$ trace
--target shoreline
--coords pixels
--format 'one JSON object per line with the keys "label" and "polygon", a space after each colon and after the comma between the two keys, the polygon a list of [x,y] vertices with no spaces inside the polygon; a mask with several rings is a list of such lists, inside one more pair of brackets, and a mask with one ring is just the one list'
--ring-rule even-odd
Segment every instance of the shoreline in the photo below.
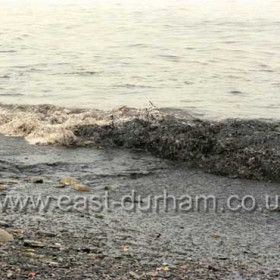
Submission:
{"label": "shoreline", "polygon": [[258,180],[280,182],[280,122],[275,122],[260,120],[238,120],[210,121],[193,118],[189,116],[182,117],[164,113],[154,108],[146,109],[139,109],[123,107],[109,111],[61,108],[50,105],[27,106],[21,105],[0,105],[0,133],[12,136],[22,136],[31,144],[73,147],[115,148],[136,149],[147,151],[157,157],[188,162],[190,167],[199,168],[206,172],[219,175]]}

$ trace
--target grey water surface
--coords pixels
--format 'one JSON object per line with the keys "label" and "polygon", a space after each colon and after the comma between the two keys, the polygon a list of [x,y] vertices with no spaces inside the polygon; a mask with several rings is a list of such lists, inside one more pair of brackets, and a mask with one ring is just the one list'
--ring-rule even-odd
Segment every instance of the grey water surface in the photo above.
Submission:
{"label": "grey water surface", "polygon": [[28,104],[51,103],[56,105],[110,109],[117,106],[126,105],[136,107],[148,107],[151,100],[157,107],[187,110],[198,116],[212,118],[240,117],[245,118],[279,118],[280,62],[280,2],[275,0],[205,0],[201,1],[183,0],[165,0],[145,1],[111,0],[51,1],[19,0],[11,1],[3,0],[0,5],[0,102]]}

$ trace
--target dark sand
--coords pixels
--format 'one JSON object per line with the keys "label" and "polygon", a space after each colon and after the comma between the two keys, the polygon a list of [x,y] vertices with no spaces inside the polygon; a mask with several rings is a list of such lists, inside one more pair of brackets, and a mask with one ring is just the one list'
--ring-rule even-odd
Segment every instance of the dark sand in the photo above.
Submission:
{"label": "dark sand", "polygon": [[[102,195],[107,189],[112,201],[120,201],[124,195],[130,195],[132,190],[143,196],[143,204],[147,195],[162,195],[164,190],[177,197],[184,195],[215,195],[219,201],[218,211],[191,211],[186,213],[173,211],[154,213],[128,212],[116,206],[98,213],[90,211],[63,211],[52,205],[48,211],[35,212],[32,208],[22,212],[10,209],[0,213],[1,228],[13,234],[15,240],[8,243],[0,243],[0,279],[148,279],[280,279],[280,257],[279,237],[280,221],[278,212],[264,209],[265,195],[279,195],[279,184],[224,177],[206,174],[196,169],[188,169],[184,163],[159,159],[139,152],[129,152],[121,150],[107,149],[48,147],[32,146],[19,138],[9,138],[0,136],[0,180],[8,189],[0,191],[0,196],[2,200],[8,195],[58,196],[65,195],[72,197],[79,195]],[[227,209],[221,210],[230,195],[252,195],[257,198],[258,205],[254,212],[239,211],[234,213]],[[91,188],[91,193],[80,193],[69,187],[58,188],[60,179],[65,176],[72,176]],[[28,181],[29,176],[42,176],[45,183],[39,184]],[[43,247],[34,248],[23,240],[35,240],[43,243]]]}

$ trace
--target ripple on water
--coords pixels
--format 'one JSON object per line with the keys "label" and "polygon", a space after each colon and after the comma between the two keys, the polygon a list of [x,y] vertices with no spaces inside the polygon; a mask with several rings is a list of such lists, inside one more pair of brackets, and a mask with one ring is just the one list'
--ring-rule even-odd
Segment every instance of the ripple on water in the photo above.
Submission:
{"label": "ripple on water", "polygon": [[0,50],[0,53],[15,53],[18,51],[14,50]]}
{"label": "ripple on water", "polygon": [[180,57],[175,55],[157,55],[157,57],[171,61],[176,61],[180,60]]}
{"label": "ripple on water", "polygon": [[117,85],[113,85],[113,87],[118,88],[154,88],[156,87],[146,85],[142,85],[130,84],[119,84]]}
{"label": "ripple on water", "polygon": [[23,94],[19,93],[5,93],[1,94],[0,92],[0,96],[6,97],[4,96],[8,97],[12,97],[23,96]]}
{"label": "ripple on water", "polygon": [[82,76],[93,76],[98,74],[101,72],[93,71],[74,71],[76,72],[71,72],[59,73],[51,74],[54,75],[67,75]]}
{"label": "ripple on water", "polygon": [[230,94],[235,95],[246,95],[246,93],[241,91],[236,90],[232,90],[231,92],[230,90]]}

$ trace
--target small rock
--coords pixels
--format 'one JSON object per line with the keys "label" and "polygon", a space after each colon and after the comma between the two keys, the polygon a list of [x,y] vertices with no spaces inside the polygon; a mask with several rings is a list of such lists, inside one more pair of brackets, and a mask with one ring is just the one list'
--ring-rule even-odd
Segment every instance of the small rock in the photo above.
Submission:
{"label": "small rock", "polygon": [[62,178],[60,182],[61,184],[67,186],[79,184],[78,180],[74,179],[76,178],[68,177],[64,177],[66,178]]}
{"label": "small rock", "polygon": [[0,190],[6,190],[8,188],[4,185],[0,184]]}
{"label": "small rock", "polygon": [[129,250],[130,249],[126,246],[124,246],[121,250],[121,252],[128,252]]}
{"label": "small rock", "polygon": [[7,242],[12,241],[14,240],[13,236],[4,230],[0,229],[0,242]]}
{"label": "small rock", "polygon": [[33,216],[31,219],[31,221],[39,223],[46,221],[47,219],[41,216]]}
{"label": "small rock", "polygon": [[65,186],[69,186],[78,191],[87,192],[89,192],[91,189],[88,187],[79,183],[75,178],[70,177],[66,177],[61,179],[60,183]]}
{"label": "small rock", "polygon": [[214,233],[212,236],[212,238],[216,239],[220,238],[220,235],[218,233]]}
{"label": "small rock", "polygon": [[208,269],[216,272],[217,271],[219,271],[219,268],[215,267],[211,265],[208,265]]}
{"label": "small rock", "polygon": [[9,224],[7,222],[0,220],[0,226],[3,227],[9,227]]}
{"label": "small rock", "polygon": [[113,186],[106,186],[105,185],[104,190],[108,191],[111,190],[115,190],[115,187]]}
{"label": "small rock", "polygon": [[103,254],[98,254],[90,253],[92,254],[88,254],[88,257],[93,260],[100,259],[104,259],[105,257],[105,255]]}
{"label": "small rock", "polygon": [[61,188],[65,188],[65,185],[58,185],[54,187],[60,189]]}
{"label": "small rock", "polygon": [[26,252],[25,255],[26,256],[34,258],[36,257],[36,254],[32,252]]}
{"label": "small rock", "polygon": [[151,272],[147,272],[146,275],[152,277],[157,277],[158,276],[158,272],[150,271]]}
{"label": "small rock", "polygon": [[133,277],[135,279],[141,279],[141,275],[137,274],[136,272],[130,271],[129,273],[131,277]]}
{"label": "small rock", "polygon": [[45,246],[44,245],[42,242],[33,240],[24,240],[24,245],[27,246],[33,247],[37,247],[41,248]]}
{"label": "small rock", "polygon": [[48,246],[49,248],[56,249],[60,251],[63,251],[67,249],[65,246],[59,243],[54,243],[56,244],[52,244]]}
{"label": "small rock", "polygon": [[117,255],[113,255],[114,259],[115,259],[119,260],[123,258],[123,256],[118,254]]}
{"label": "small rock", "polygon": [[94,217],[98,219],[104,219],[104,215],[99,214],[95,214]]}
{"label": "small rock", "polygon": [[219,256],[215,258],[218,258],[216,259],[223,260],[228,260],[228,257],[226,256]]}
{"label": "small rock", "polygon": [[44,178],[35,176],[33,177],[29,177],[28,180],[29,182],[38,184],[42,184],[44,182]]}
{"label": "small rock", "polygon": [[34,253],[36,251],[33,249],[26,249],[25,252]]}
{"label": "small rock", "polygon": [[79,184],[75,185],[71,185],[72,188],[78,191],[87,192],[89,192],[91,189],[89,187]]}
{"label": "small rock", "polygon": [[0,184],[3,185],[14,185],[19,183],[19,181],[17,180],[13,180],[9,179],[7,180],[5,179],[1,179]]}
{"label": "small rock", "polygon": [[55,243],[54,246],[55,248],[60,250],[61,251],[62,251],[66,248],[61,244],[59,243]]}
{"label": "small rock", "polygon": [[3,250],[0,250],[0,256],[7,256],[8,254],[9,253]]}
{"label": "small rock", "polygon": [[14,275],[12,271],[8,271],[7,274],[7,278],[10,278]]}
{"label": "small rock", "polygon": [[42,231],[38,231],[38,234],[43,236],[50,237],[55,237],[58,235],[54,232]]}
{"label": "small rock", "polygon": [[25,232],[25,230],[18,229],[14,229],[13,231],[12,229],[12,233],[20,235],[23,235]]}
{"label": "small rock", "polygon": [[57,267],[59,264],[57,262],[51,261],[46,261],[47,264],[52,267]]}

